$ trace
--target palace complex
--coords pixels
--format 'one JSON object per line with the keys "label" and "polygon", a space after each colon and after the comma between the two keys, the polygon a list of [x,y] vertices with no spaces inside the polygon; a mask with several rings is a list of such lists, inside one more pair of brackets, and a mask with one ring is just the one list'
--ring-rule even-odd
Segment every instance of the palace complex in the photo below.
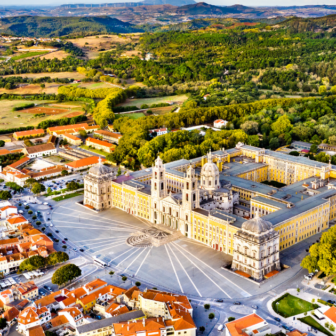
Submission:
{"label": "palace complex", "polygon": [[[146,220],[158,227],[169,228],[221,252],[232,256],[232,269],[247,274],[257,280],[261,280],[267,275],[280,269],[279,252],[329,227],[329,222],[334,220],[336,212],[336,166],[314,161],[304,157],[296,157],[239,143],[234,149],[220,150],[199,158],[188,160],[184,159],[164,164],[159,156],[152,167],[117,177],[114,171],[101,163],[91,168],[89,173],[85,178],[84,204],[98,211],[115,207]],[[285,184],[282,188],[276,188],[264,182],[275,181]]]}

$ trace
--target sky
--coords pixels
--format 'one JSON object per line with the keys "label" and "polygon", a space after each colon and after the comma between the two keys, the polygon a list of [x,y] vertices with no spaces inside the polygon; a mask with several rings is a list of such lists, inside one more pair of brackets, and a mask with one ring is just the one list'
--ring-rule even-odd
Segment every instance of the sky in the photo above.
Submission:
{"label": "sky", "polygon": [[[236,4],[239,4],[247,6],[290,6],[297,5],[295,6],[312,5],[336,5],[335,0],[296,0],[294,4],[292,0],[241,0],[237,3],[237,0],[209,0],[204,2],[211,4],[221,6],[228,6]],[[57,5],[71,3],[104,3],[123,2],[123,0],[110,1],[106,0],[28,0],[11,0],[9,4],[7,1],[7,4],[20,6],[25,5]],[[5,6],[5,0],[0,0],[0,7]]]}

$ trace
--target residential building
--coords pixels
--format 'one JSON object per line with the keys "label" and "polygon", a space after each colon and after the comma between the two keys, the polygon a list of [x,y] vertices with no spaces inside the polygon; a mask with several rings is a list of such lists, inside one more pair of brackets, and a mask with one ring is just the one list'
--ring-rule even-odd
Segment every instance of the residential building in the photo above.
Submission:
{"label": "residential building", "polygon": [[25,224],[29,224],[29,222],[23,215],[13,212],[7,216],[5,223],[8,229],[15,230],[21,225]]}
{"label": "residential building", "polygon": [[15,132],[13,133],[13,137],[17,140],[24,139],[28,139],[37,137],[41,137],[45,135],[45,133],[44,129],[34,129],[32,130]]}
{"label": "residential building", "polygon": [[61,126],[49,127],[47,130],[48,134],[59,136],[65,133],[71,134],[74,135],[79,134],[79,130],[83,130],[89,133],[97,130],[101,127],[97,126],[89,126],[88,123],[82,123],[80,124],[67,125]]}
{"label": "residential building", "polygon": [[85,158],[77,160],[76,160],[72,162],[65,164],[65,167],[71,170],[72,171],[77,171],[86,169],[98,164],[100,161],[101,163],[106,161],[106,159],[101,158],[97,156],[92,156],[90,157]]}
{"label": "residential building", "polygon": [[14,215],[18,213],[18,211],[17,207],[10,204],[5,206],[4,206],[0,208],[0,219],[5,219],[10,216]]}
{"label": "residential building", "polygon": [[16,319],[18,318],[20,312],[19,311],[16,307],[12,307],[8,309],[1,315],[1,319],[2,318],[6,319],[8,327],[14,324]]}
{"label": "residential building", "polygon": [[149,132],[152,136],[155,132],[156,134],[156,136],[160,136],[161,135],[166,134],[168,133],[168,129],[166,128],[162,128],[158,129],[155,129],[149,130]]}
{"label": "residential building", "polygon": [[86,139],[86,145],[89,146],[90,146],[96,149],[101,150],[107,153],[111,153],[114,151],[115,147],[115,145],[111,143],[90,137]]}
{"label": "residential building", "polygon": [[227,332],[229,336],[263,336],[267,334],[272,334],[271,329],[268,323],[258,315],[254,313],[247,316],[237,319],[234,321],[226,323],[225,326]]}
{"label": "residential building", "polygon": [[21,311],[18,318],[18,329],[23,332],[25,332],[29,329],[38,326],[40,326],[51,320],[51,315],[49,309],[45,307],[38,308],[34,307],[28,307]]}
{"label": "residential building", "polygon": [[122,136],[120,133],[111,132],[104,130],[98,130],[94,132],[94,134],[99,136],[103,138],[104,139],[108,140],[110,142],[118,144]]}
{"label": "residential building", "polygon": [[66,141],[72,145],[74,145],[78,146],[82,144],[82,140],[80,138],[68,133],[64,133],[63,135],[62,133],[62,138],[66,140],[68,140]]}
{"label": "residential building", "polygon": [[223,129],[222,128],[227,126],[228,122],[228,121],[220,119],[218,119],[214,121],[214,127],[219,129]]}
{"label": "residential building", "polygon": [[14,295],[16,299],[21,300],[25,300],[23,299],[30,300],[34,300],[39,295],[38,288],[35,284],[34,281],[29,281],[25,283],[21,282],[12,286],[12,290],[14,291]]}
{"label": "residential building", "polygon": [[71,307],[73,308],[66,308],[60,311],[59,312],[59,316],[65,316],[66,318],[73,327],[77,327],[83,324],[84,320],[84,317],[81,311],[76,307]]}
{"label": "residential building", "polygon": [[45,143],[45,144],[28,147],[25,148],[26,155],[30,158],[34,158],[46,156],[49,156],[57,153],[57,149],[55,148],[54,144],[50,143]]}

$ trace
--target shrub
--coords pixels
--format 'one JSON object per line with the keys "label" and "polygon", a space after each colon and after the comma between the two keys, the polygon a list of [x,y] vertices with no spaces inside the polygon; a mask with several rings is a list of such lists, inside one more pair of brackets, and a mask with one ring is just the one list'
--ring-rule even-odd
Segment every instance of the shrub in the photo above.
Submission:
{"label": "shrub", "polygon": [[208,317],[209,317],[210,321],[211,320],[215,318],[215,314],[214,313],[210,313]]}
{"label": "shrub", "polygon": [[228,320],[228,322],[234,321],[235,319],[235,317],[229,317]]}
{"label": "shrub", "polygon": [[135,285],[138,287],[141,286],[141,282],[137,281],[136,283],[135,281]]}

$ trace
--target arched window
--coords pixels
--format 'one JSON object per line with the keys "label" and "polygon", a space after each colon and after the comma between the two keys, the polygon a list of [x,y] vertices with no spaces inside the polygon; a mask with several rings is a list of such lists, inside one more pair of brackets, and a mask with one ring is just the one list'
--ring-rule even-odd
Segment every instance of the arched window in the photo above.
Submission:
{"label": "arched window", "polygon": [[186,195],[186,201],[188,201],[189,197],[188,196],[188,192]]}

